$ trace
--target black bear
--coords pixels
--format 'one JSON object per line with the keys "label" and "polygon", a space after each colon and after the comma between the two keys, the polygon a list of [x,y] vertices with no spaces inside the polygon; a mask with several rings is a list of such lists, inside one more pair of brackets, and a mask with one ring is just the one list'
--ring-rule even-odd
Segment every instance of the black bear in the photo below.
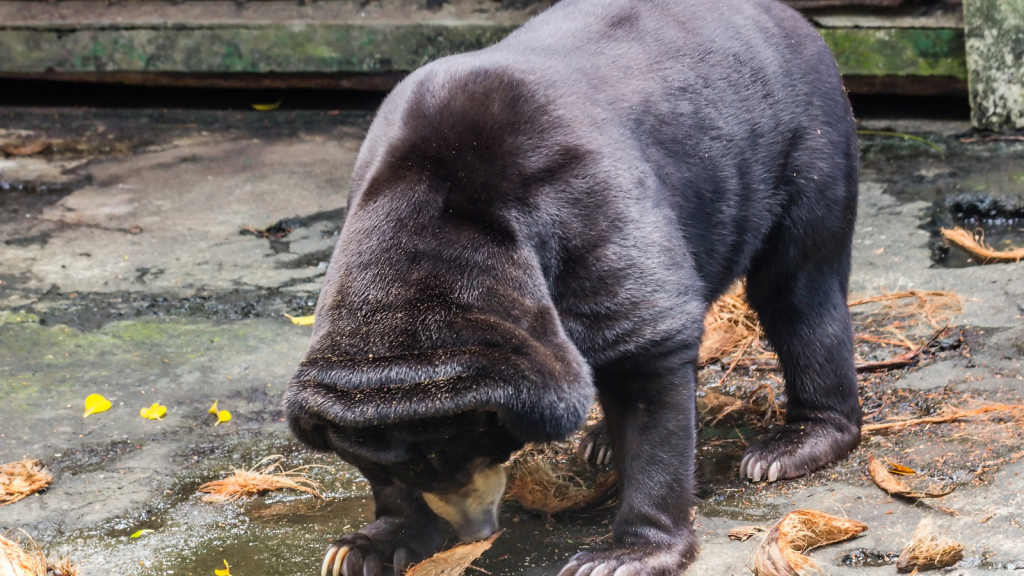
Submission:
{"label": "black bear", "polygon": [[754,481],[797,477],[843,457],[858,443],[861,420],[846,298],[856,206],[858,153],[854,120],[834,60],[822,39],[800,15],[776,0],[562,0],[491,48],[438,60],[409,75],[385,100],[367,134],[352,177],[348,213],[320,295],[310,348],[286,392],[285,406],[294,435],[312,447],[335,452],[366,475],[376,502],[376,521],[332,543],[323,561],[322,574],[357,576],[400,575],[409,564],[437,552],[443,542],[443,518],[468,542],[494,533],[505,479],[500,467],[523,443],[559,440],[578,429],[596,396],[603,408],[609,445],[589,452],[605,461],[613,451],[622,491],[610,544],[575,555],[562,570],[561,576],[677,575],[694,558],[695,374],[703,318],[710,304],[740,276],[784,369],[788,421],[749,446],[739,472]]}

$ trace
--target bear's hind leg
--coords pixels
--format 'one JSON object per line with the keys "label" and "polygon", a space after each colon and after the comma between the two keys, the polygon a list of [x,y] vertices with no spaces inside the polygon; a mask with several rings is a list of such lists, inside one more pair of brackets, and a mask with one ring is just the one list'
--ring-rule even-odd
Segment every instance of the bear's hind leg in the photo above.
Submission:
{"label": "bear's hind leg", "polygon": [[694,495],[695,445],[695,367],[696,345],[653,359],[646,356],[614,369],[602,368],[595,374],[620,484],[620,506],[613,524],[613,540],[608,546],[579,553],[559,572],[559,576],[676,576],[694,559],[697,547],[692,525],[692,511],[696,501]]}
{"label": "bear's hind leg", "polygon": [[799,477],[842,458],[859,443],[861,416],[853,354],[851,322],[846,302],[849,259],[849,241],[839,233],[832,253],[826,248],[831,243],[804,239],[798,244],[781,242],[777,236],[755,263],[747,277],[748,300],[757,312],[766,335],[779,357],[783,369],[787,399],[786,422],[751,444],[745,452],[740,465],[740,476],[756,481]]}
{"label": "bear's hind leg", "polygon": [[405,569],[439,551],[443,543],[440,518],[429,509],[422,496],[416,491],[393,484],[376,485],[371,481],[376,510],[376,519],[359,530],[335,540],[328,548],[322,564],[321,576],[401,576]]}

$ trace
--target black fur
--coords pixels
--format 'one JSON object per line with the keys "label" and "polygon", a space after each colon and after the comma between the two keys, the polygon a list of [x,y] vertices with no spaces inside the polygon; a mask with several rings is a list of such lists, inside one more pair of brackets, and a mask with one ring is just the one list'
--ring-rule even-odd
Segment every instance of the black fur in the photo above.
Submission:
{"label": "black fur", "polygon": [[860,423],[846,294],[856,202],[857,152],[854,121],[833,60],[822,39],[801,16],[774,0],[563,0],[492,48],[436,61],[411,74],[385,101],[367,135],[354,172],[348,214],[323,287],[310,350],[286,394],[286,409],[297,437],[315,447],[336,451],[364,471],[376,492],[396,494],[378,503],[378,520],[365,529],[374,543],[358,542],[361,553],[390,555],[413,546],[420,557],[439,547],[436,520],[417,493],[457,486],[474,465],[503,461],[524,442],[557,440],[577,429],[595,395],[599,395],[623,488],[611,546],[573,560],[567,574],[627,566],[632,574],[676,574],[696,553],[689,513],[693,505],[695,365],[705,310],[736,278],[747,276],[749,296],[784,367],[789,404],[787,425],[748,451],[753,459],[780,463],[780,477],[794,477],[840,458],[856,444]]}

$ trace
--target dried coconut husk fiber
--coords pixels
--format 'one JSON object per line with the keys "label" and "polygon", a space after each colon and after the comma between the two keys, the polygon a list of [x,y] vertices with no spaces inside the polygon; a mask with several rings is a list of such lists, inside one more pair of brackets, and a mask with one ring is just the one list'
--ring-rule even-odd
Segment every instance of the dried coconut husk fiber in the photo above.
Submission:
{"label": "dried coconut husk fiber", "polygon": [[313,466],[305,466],[286,471],[281,467],[280,462],[283,457],[279,455],[265,457],[249,470],[236,469],[230,477],[206,483],[199,487],[197,491],[207,493],[201,500],[208,503],[221,503],[234,501],[242,498],[280,489],[294,489],[323,499],[321,492],[323,488],[320,484],[306,477],[302,471]]}
{"label": "dried coconut husk fiber", "polygon": [[53,476],[42,464],[40,460],[24,460],[0,465],[0,506],[18,501],[30,495],[46,488],[53,480]]}
{"label": "dried coconut husk fiber", "polygon": [[806,575],[820,572],[818,565],[804,554],[814,548],[843,541],[858,535],[867,530],[867,525],[858,521],[836,517],[816,510],[805,509],[793,511],[787,514],[765,534],[760,544],[753,552],[751,558],[751,569],[756,576],[790,576],[795,574]]}
{"label": "dried coconut husk fiber", "polygon": [[930,518],[926,518],[919,523],[910,541],[900,554],[897,563],[897,568],[900,573],[908,573],[918,570],[922,571],[952,566],[963,559],[964,544],[940,536]]}
{"label": "dried coconut husk fiber", "polygon": [[405,576],[459,576],[465,572],[477,558],[490,548],[501,532],[497,532],[487,539],[443,551],[413,566],[406,572]]}
{"label": "dried coconut husk fiber", "polygon": [[1024,247],[1003,251],[995,250],[984,241],[984,231],[980,229],[973,233],[959,227],[952,229],[940,228],[940,233],[946,241],[963,249],[981,264],[1013,262],[1020,262],[1024,257]]}
{"label": "dried coconut husk fiber", "polygon": [[0,576],[45,576],[47,566],[45,557],[31,538],[25,536],[27,546],[22,546],[22,535],[17,536],[17,540],[10,539],[11,533],[0,536]]}
{"label": "dried coconut husk fiber", "polygon": [[557,452],[551,446],[524,448],[509,465],[509,483],[506,496],[512,498],[524,507],[550,515],[584,508],[598,500],[611,491],[617,485],[617,476],[614,471],[601,474],[590,487],[565,467],[557,465]]}
{"label": "dried coconut husk fiber", "polygon": [[10,539],[11,531],[0,536],[0,576],[47,576],[51,574],[55,576],[78,576],[79,572],[77,566],[71,562],[69,557],[52,560],[47,560],[42,551],[31,537],[21,531],[16,540]]}

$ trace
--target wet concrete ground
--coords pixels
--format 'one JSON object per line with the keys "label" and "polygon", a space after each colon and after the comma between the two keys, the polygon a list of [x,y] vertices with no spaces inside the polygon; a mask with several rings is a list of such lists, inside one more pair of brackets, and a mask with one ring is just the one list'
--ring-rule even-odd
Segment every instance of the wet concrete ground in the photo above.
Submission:
{"label": "wet concrete ground", "polygon": [[[279,404],[284,385],[307,345],[309,328],[292,325],[282,314],[310,314],[344,210],[348,176],[370,116],[367,111],[230,112],[0,108],[0,143],[48,138],[53,148],[40,156],[0,158],[0,462],[40,457],[57,478],[46,492],[0,508],[0,529],[23,528],[52,554],[70,554],[86,575],[210,574],[227,559],[234,575],[315,575],[329,538],[357,528],[373,516],[367,486],[352,469],[330,457],[311,454],[291,440]],[[927,138],[943,151],[900,137],[865,135],[862,144],[862,182],[852,293],[910,289],[949,290],[962,295],[965,310],[955,321],[965,344],[932,356],[916,367],[864,379],[865,407],[889,397],[872,419],[924,415],[942,403],[978,400],[1024,403],[1024,264],[978,265],[941,249],[934,228],[962,221],[1024,246],[1024,143],[961,143],[957,136],[969,127],[958,122],[864,121],[861,128],[912,133]],[[809,507],[867,522],[864,537],[810,554],[830,574],[894,574],[892,565],[857,566],[861,557],[900,551],[920,519],[931,515],[942,530],[967,544],[966,560],[951,572],[968,575],[1024,568],[1024,435],[1019,424],[996,421],[920,428],[868,440],[848,460],[799,480],[758,487],[735,478],[741,443],[726,429],[705,429],[700,454],[703,502],[696,517],[702,552],[690,575],[745,575],[755,541],[729,542],[727,530],[743,524],[769,524],[791,509]],[[502,513],[506,532],[477,564],[495,575],[550,575],[579,548],[598,545],[609,536],[610,507],[551,520],[508,504]],[[327,488],[326,502],[284,491],[234,505],[204,504],[195,488],[273,454],[284,454],[286,467],[317,464],[310,474]],[[870,482],[863,469],[869,452],[917,468],[936,480],[964,483],[941,503],[959,516],[889,497]],[[83,400],[97,392],[113,401],[112,410],[82,419]],[[244,227],[263,229],[275,224],[293,231],[279,240],[240,233]],[[156,401],[169,407],[163,421],[142,420],[138,410]],[[235,418],[219,427],[207,410],[214,399]],[[706,369],[701,380],[717,385],[722,367]],[[736,381],[770,380],[768,375],[743,372]],[[154,530],[139,538],[128,537],[140,529]]]}

